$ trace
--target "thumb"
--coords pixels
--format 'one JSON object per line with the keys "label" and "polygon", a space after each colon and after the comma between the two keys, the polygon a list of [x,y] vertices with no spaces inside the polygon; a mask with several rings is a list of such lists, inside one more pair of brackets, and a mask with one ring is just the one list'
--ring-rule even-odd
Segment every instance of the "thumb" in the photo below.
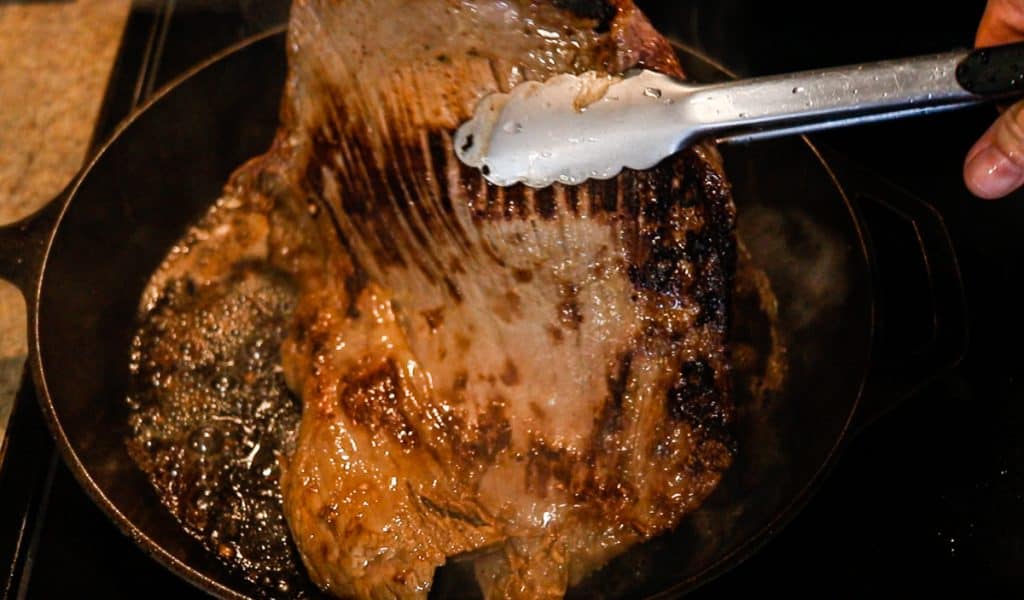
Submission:
{"label": "thumb", "polygon": [[964,168],[964,180],[969,190],[976,196],[986,199],[994,199],[1003,197],[1024,185],[1024,102],[1019,102],[1004,112],[968,153]]}

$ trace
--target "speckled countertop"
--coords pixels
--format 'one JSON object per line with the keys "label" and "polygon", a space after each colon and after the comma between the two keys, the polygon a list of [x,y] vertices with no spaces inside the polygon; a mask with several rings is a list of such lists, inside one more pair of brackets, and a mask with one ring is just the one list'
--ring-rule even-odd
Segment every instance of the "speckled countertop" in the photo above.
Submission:
{"label": "speckled countertop", "polygon": [[[57,194],[75,174],[83,162],[130,6],[130,0],[79,0],[71,2],[0,2],[0,224],[6,224],[28,215]],[[22,297],[12,285],[0,279],[0,439],[4,431],[26,353],[25,312]]]}

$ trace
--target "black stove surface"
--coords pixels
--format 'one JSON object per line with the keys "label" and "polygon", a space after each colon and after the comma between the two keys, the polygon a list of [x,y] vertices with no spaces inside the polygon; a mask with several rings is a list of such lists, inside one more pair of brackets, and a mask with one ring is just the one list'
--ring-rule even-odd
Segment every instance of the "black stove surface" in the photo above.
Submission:
{"label": "black stove surface", "polygon": [[[742,593],[847,596],[887,593],[977,594],[1018,597],[1024,594],[1024,367],[1008,341],[1022,338],[1024,326],[1015,284],[1023,273],[1024,195],[994,204],[971,199],[960,180],[962,155],[995,114],[990,107],[819,135],[814,139],[933,205],[943,216],[957,250],[967,294],[971,340],[966,357],[855,438],[814,499],[777,537],[746,562],[694,593],[695,598],[730,596]],[[0,562],[9,559],[11,577],[0,584],[13,597],[202,596],[199,592],[158,565],[121,534],[86,497],[62,462],[54,457],[30,393],[23,393],[13,422],[10,460],[20,468],[8,468],[0,485],[0,535]],[[866,0],[856,3],[736,0],[691,0],[693,17],[678,24],[677,36],[741,74],[751,75],[925,53],[969,45],[984,3],[980,0],[949,4],[936,11],[934,2]],[[95,139],[104,140],[118,121],[150,93],[208,55],[285,19],[287,8],[282,2],[219,0],[215,2],[139,2],[131,15]],[[665,6],[651,0],[639,3],[654,16]],[[8,564],[0,563],[0,577],[6,577]]]}

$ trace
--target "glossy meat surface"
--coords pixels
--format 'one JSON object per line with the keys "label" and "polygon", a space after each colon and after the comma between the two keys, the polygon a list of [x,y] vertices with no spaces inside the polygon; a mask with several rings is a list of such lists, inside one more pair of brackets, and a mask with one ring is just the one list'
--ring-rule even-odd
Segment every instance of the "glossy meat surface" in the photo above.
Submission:
{"label": "glossy meat surface", "polygon": [[626,172],[614,180],[540,190],[492,187],[453,156],[452,133],[482,96],[524,80],[589,70],[616,73],[637,65],[681,76],[671,48],[627,1],[309,0],[294,4],[289,30],[290,72],[280,135],[268,157],[250,169],[259,188],[282,203],[308,203],[318,255],[292,267],[301,294],[283,353],[286,379],[305,404],[295,448],[282,464],[284,514],[312,580],[332,594],[362,597],[426,597],[435,569],[453,556],[475,560],[478,582],[487,597],[559,597],[574,583],[629,546],[670,529],[709,494],[730,462],[727,321],[734,257],[732,203],[716,152],[708,146],[687,150],[646,172]]}

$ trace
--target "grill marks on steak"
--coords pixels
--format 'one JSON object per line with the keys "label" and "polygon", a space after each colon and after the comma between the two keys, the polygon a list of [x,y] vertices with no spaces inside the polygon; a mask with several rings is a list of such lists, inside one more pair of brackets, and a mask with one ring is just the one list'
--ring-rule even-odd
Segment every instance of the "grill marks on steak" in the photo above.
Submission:
{"label": "grill marks on steak", "polygon": [[289,526],[313,581],[334,594],[363,597],[424,597],[436,567],[459,554],[475,560],[478,581],[487,597],[554,597],[630,545],[671,528],[709,494],[732,459],[726,428],[731,418],[725,340],[733,261],[733,207],[715,150],[694,147],[650,170],[570,188],[494,188],[454,158],[452,132],[484,94],[561,72],[618,71],[640,65],[680,75],[671,49],[627,0],[593,1],[299,0],[293,8],[290,30],[290,72],[280,134],[268,158],[250,167],[262,187],[280,188],[279,203],[310,206],[322,256],[294,268],[301,295],[291,335],[283,347],[284,373],[305,404],[295,451],[283,464],[282,489]]}

